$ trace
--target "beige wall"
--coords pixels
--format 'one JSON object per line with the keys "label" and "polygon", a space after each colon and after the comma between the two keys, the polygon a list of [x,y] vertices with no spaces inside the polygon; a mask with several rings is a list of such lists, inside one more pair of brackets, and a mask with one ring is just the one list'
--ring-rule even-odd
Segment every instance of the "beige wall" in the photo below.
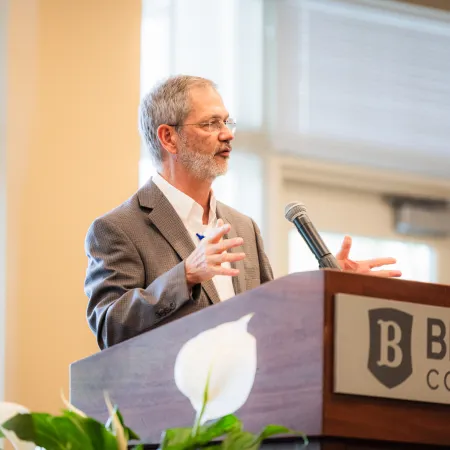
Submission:
{"label": "beige wall", "polygon": [[83,245],[86,231],[92,220],[132,194],[138,185],[139,138],[137,131],[137,110],[139,99],[140,43],[140,0],[34,0],[15,0],[10,2],[8,24],[6,170],[7,195],[6,298],[6,359],[5,398],[22,403],[34,410],[60,411],[60,387],[68,394],[68,367],[71,362],[97,351],[95,340],[88,327],[85,317],[86,299],[83,292],[83,285],[86,262]]}
{"label": "beige wall", "polygon": [[6,167],[6,101],[6,31],[8,4],[6,1],[0,2],[0,401],[3,397],[4,393],[4,374],[2,369],[5,357],[4,352],[5,325],[6,321],[5,315],[6,271],[6,219]]}

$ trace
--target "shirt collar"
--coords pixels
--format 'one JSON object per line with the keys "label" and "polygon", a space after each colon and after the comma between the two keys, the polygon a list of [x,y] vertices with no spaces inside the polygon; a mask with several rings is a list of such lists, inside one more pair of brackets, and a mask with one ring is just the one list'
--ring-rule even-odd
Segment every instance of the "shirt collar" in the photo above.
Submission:
{"label": "shirt collar", "polygon": [[[203,208],[189,196],[172,185],[158,173],[152,177],[152,180],[165,196],[174,208],[177,213],[180,217],[184,224],[194,223],[197,222],[202,225]],[[210,201],[209,224],[216,218],[216,199],[212,190],[211,192]]]}

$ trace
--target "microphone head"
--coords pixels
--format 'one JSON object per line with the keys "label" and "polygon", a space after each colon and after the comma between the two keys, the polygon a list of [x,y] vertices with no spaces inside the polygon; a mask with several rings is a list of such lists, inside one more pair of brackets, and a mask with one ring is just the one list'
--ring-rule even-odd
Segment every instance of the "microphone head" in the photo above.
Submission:
{"label": "microphone head", "polygon": [[287,204],[285,208],[285,218],[291,222],[292,222],[298,217],[304,215],[306,215],[307,211],[307,210],[304,204],[300,202],[292,202],[288,204]]}

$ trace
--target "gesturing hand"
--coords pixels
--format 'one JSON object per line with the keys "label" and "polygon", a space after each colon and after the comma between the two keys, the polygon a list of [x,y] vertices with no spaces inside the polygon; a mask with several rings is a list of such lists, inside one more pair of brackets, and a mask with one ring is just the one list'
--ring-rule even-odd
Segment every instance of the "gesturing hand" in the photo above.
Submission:
{"label": "gesturing hand", "polygon": [[229,249],[243,245],[243,239],[239,237],[231,239],[222,239],[224,235],[230,231],[231,226],[226,224],[212,230],[210,234],[204,238],[191,255],[185,261],[186,278],[189,289],[195,285],[211,279],[216,275],[222,275],[235,276],[239,274],[239,270],[231,268],[223,267],[221,264],[225,262],[233,262],[242,260],[246,257],[245,253],[228,253]]}
{"label": "gesturing hand", "polygon": [[349,255],[352,243],[351,237],[345,236],[341,249],[336,256],[336,258],[342,270],[362,274],[368,274],[381,277],[399,277],[403,274],[398,270],[385,270],[373,271],[372,269],[396,263],[396,259],[391,257],[383,258],[377,258],[369,260],[359,261],[354,261],[349,259]]}

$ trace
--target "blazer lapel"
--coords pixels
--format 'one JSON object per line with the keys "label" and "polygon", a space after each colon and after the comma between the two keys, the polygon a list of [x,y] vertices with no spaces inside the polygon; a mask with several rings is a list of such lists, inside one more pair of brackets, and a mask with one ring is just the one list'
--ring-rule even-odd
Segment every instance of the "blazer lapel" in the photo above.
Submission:
{"label": "blazer lapel", "polygon": [[[148,215],[149,219],[172,247],[181,259],[184,260],[195,250],[195,246],[190,235],[179,216],[169,201],[156,185],[150,179],[138,192],[138,198],[141,206],[152,209]],[[220,302],[219,296],[212,280],[202,283],[202,287],[212,303],[216,303]]]}
{"label": "blazer lapel", "polygon": [[214,284],[212,280],[212,279],[202,283],[202,287],[205,292],[211,301],[211,302],[215,304],[220,302],[221,301]]}
{"label": "blazer lapel", "polygon": [[[243,292],[245,284],[245,275],[244,264],[243,260],[235,262],[231,262],[230,264],[232,268],[239,269],[239,275],[232,277],[232,281],[235,293],[237,295]],[[222,219],[226,223],[231,224],[231,229],[229,233],[224,236],[225,239],[230,239],[238,237],[234,227],[229,217],[221,206],[217,202],[217,217]],[[230,253],[238,253],[242,252],[242,247],[234,247],[229,250]]]}
{"label": "blazer lapel", "polygon": [[168,200],[154,183],[150,181],[138,192],[138,196],[141,206],[151,208],[148,217],[151,222],[165,238],[182,260],[186,259],[196,248],[189,234],[182,221]]}

